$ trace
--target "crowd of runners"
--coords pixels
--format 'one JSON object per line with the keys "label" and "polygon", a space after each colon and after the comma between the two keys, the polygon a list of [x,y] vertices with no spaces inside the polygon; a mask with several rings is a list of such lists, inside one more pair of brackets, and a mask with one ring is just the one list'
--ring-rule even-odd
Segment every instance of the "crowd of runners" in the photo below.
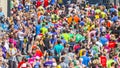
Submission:
{"label": "crowd of runners", "polygon": [[120,7],[110,3],[106,3],[108,4],[106,6],[101,4],[91,5],[83,1],[81,2],[77,2],[73,0],[50,0],[52,1],[46,0],[15,0],[11,0],[10,5],[10,17],[5,17],[1,7],[0,8],[0,68],[120,68]]}

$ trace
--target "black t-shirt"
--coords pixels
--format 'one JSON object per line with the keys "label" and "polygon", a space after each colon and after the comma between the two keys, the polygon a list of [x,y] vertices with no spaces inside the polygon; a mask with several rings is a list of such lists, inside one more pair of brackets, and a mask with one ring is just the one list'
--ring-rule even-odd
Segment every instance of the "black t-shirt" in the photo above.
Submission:
{"label": "black t-shirt", "polygon": [[45,46],[47,49],[50,48],[50,43],[49,45],[50,39],[49,38],[45,38],[43,41],[45,45]]}

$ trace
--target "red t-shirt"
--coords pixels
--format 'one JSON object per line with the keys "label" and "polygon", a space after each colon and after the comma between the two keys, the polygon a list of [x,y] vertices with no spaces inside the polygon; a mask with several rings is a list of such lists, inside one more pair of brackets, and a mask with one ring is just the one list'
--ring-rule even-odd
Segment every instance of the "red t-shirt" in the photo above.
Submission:
{"label": "red t-shirt", "polygon": [[106,67],[106,64],[107,60],[105,56],[101,56],[100,59],[100,61],[103,67]]}
{"label": "red t-shirt", "polygon": [[44,7],[47,7],[48,5],[48,0],[44,0]]}
{"label": "red t-shirt", "polygon": [[42,5],[42,2],[41,1],[37,1],[36,6],[37,8]]}
{"label": "red t-shirt", "polygon": [[37,56],[42,57],[43,55],[43,54],[40,50],[36,50],[36,52],[35,56]]}
{"label": "red t-shirt", "polygon": [[18,68],[20,68],[22,64],[26,63],[23,61],[22,61],[18,64]]}
{"label": "red t-shirt", "polygon": [[110,41],[108,45],[109,48],[115,48],[116,44],[116,42],[112,41]]}
{"label": "red t-shirt", "polygon": [[73,49],[76,51],[76,50],[80,48],[80,45],[78,44],[76,45],[75,45]]}

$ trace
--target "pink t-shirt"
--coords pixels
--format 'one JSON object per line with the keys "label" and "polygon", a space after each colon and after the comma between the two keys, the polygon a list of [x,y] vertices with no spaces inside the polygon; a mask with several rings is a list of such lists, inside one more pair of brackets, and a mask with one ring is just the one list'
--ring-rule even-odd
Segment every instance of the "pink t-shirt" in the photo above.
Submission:
{"label": "pink t-shirt", "polygon": [[15,44],[14,45],[16,48],[16,44],[17,44],[15,40],[13,38],[9,38],[9,43]]}
{"label": "pink t-shirt", "polygon": [[110,34],[106,34],[105,38],[106,37],[109,41],[110,39]]}
{"label": "pink t-shirt", "polygon": [[31,64],[33,64],[35,59],[34,57],[30,58],[29,57],[28,62]]}

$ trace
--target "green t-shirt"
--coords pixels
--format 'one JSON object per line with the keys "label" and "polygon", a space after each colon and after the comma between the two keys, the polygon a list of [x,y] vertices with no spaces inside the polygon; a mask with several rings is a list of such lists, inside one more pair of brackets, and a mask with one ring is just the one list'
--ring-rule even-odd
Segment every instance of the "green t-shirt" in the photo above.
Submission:
{"label": "green t-shirt", "polygon": [[42,30],[42,34],[46,34],[48,31],[48,29],[44,27],[43,27],[39,30]]}
{"label": "green t-shirt", "polygon": [[11,1],[10,4],[10,9],[14,8],[13,1]]}
{"label": "green t-shirt", "polygon": [[111,59],[112,60],[108,60],[107,63],[107,68],[110,68],[111,67],[111,63],[114,62],[115,62],[115,61]]}
{"label": "green t-shirt", "polygon": [[76,42],[82,41],[85,40],[85,37],[80,34],[76,34]]}
{"label": "green t-shirt", "polygon": [[62,37],[67,41],[65,42],[69,42],[70,38],[69,34],[68,33],[64,33],[60,36]]}
{"label": "green t-shirt", "polygon": [[96,51],[98,54],[98,46],[95,45],[95,47],[94,45],[92,49]]}
{"label": "green t-shirt", "polygon": [[75,68],[79,68],[79,66],[75,66]]}
{"label": "green t-shirt", "polygon": [[100,13],[102,11],[100,9],[96,9],[95,12],[96,13]]}
{"label": "green t-shirt", "polygon": [[70,39],[73,38],[74,38],[74,34],[70,33],[69,34]]}

